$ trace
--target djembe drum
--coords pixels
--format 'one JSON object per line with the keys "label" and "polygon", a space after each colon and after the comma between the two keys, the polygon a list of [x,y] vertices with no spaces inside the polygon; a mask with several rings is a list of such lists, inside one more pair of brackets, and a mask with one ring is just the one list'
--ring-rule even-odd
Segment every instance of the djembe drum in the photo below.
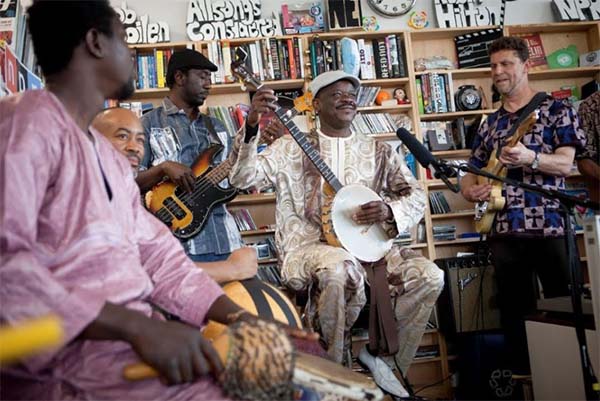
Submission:
{"label": "djembe drum", "polygon": [[[320,392],[324,392],[340,397],[346,397],[351,399],[377,401],[383,398],[382,392],[371,379],[326,359],[296,351],[287,335],[274,323],[258,320],[252,323],[242,322],[231,325],[225,332],[213,341],[213,345],[225,367],[224,373],[219,377],[224,393],[233,398],[259,401],[266,400],[292,400],[292,387],[293,383],[308,387]],[[124,375],[127,380],[138,380],[157,377],[159,373],[149,366],[140,363],[125,367]]]}
{"label": "djembe drum", "polygon": [[[224,366],[224,373],[219,377],[224,393],[231,398],[261,401],[265,400],[288,400],[292,398],[292,382],[295,360],[294,350],[291,342],[287,335],[275,324],[261,320],[257,320],[251,323],[245,322],[238,322],[229,326],[227,330],[212,342]],[[158,376],[158,372],[147,365],[141,363],[128,366],[124,369],[124,376],[129,380],[139,380]]]}

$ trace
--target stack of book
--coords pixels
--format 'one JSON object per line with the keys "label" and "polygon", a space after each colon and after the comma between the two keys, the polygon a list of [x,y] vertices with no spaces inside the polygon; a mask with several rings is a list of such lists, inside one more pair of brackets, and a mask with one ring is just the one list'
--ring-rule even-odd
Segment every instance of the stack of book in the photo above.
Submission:
{"label": "stack of book", "polygon": [[363,134],[372,134],[395,133],[397,129],[395,122],[391,116],[387,113],[361,113],[356,115],[355,119],[352,121],[351,128],[352,132],[359,132]]}
{"label": "stack of book", "polygon": [[447,224],[443,225],[433,226],[433,236],[435,241],[448,241],[456,239],[456,226],[452,224]]}
{"label": "stack of book", "polygon": [[450,72],[447,73],[425,73],[416,79],[417,98],[419,111],[420,115],[427,114],[453,112],[456,110],[454,102],[454,89],[452,76]]}
{"label": "stack of book", "polygon": [[220,120],[225,126],[230,135],[234,136],[244,123],[249,107],[244,104],[238,104],[235,106],[209,106],[207,109],[208,114],[213,117]]}
{"label": "stack of book", "polygon": [[232,216],[233,216],[237,226],[240,231],[257,230],[257,227],[251,216],[247,208],[242,208],[240,209],[231,211]]}
{"label": "stack of book", "polygon": [[410,245],[412,242],[412,235],[410,231],[403,231],[405,232],[400,232],[395,238],[393,242],[396,245],[401,245],[399,246],[406,245]]}
{"label": "stack of book", "polygon": [[145,52],[136,52],[135,63],[135,67],[137,72],[136,89],[143,89],[166,88],[166,71],[169,59],[175,49],[171,48],[169,49],[154,49],[151,53]]}
{"label": "stack of book", "polygon": [[263,264],[259,266],[257,272],[257,277],[261,280],[277,287],[283,287],[283,283],[282,283],[279,269],[276,264]]}
{"label": "stack of book", "polygon": [[361,86],[358,93],[357,102],[357,107],[366,107],[373,106],[377,95],[381,88],[378,86]]}
{"label": "stack of book", "polygon": [[[399,78],[408,76],[404,43],[401,36],[392,34],[384,37],[372,39],[357,39],[355,44],[359,54],[359,59],[352,61],[360,64],[360,80]],[[343,60],[353,60],[352,54],[345,54],[346,45],[342,45],[342,41],[354,41],[354,39],[346,38],[335,40],[324,40],[315,36],[310,45],[309,52],[311,61],[310,65],[313,78],[324,72],[344,69]]]}
{"label": "stack of book", "polygon": [[432,214],[441,214],[450,213],[451,209],[447,201],[443,192],[441,191],[431,191],[429,195],[430,206]]}
{"label": "stack of book", "polygon": [[227,41],[213,41],[208,43],[204,52],[207,57],[220,69],[212,75],[212,83],[216,84],[225,83],[232,83],[236,81],[231,70],[231,62],[236,60],[236,50],[241,47],[248,56],[245,63],[247,69],[262,81],[294,79],[304,79],[305,50],[303,42],[299,37],[287,38],[278,38],[270,37],[250,42],[238,44]]}

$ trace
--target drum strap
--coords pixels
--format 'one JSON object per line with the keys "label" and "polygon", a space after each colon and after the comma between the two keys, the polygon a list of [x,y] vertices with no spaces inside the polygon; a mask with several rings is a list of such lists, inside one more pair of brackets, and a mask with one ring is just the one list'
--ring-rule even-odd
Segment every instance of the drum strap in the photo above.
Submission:
{"label": "drum strap", "polygon": [[387,278],[386,259],[381,259],[380,261],[364,265],[371,286],[370,297],[369,326],[369,351],[375,355],[394,355],[399,349],[398,338],[389,289]]}

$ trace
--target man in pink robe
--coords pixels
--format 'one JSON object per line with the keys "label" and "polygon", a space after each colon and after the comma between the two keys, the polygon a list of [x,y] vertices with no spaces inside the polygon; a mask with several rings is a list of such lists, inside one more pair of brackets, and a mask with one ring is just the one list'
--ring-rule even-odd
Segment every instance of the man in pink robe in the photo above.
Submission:
{"label": "man in pink robe", "polygon": [[[132,93],[132,58],[124,39],[126,33],[107,0],[69,1],[36,0],[27,14],[37,59],[46,78],[46,89],[23,93],[0,100],[0,324],[7,325],[52,313],[61,319],[65,335],[64,342],[60,347],[24,360],[19,364],[2,368],[0,399],[137,399],[150,400],[225,399],[213,377],[221,372],[222,366],[212,345],[200,335],[198,328],[209,318],[224,323],[252,319],[223,294],[219,286],[189,260],[181,246],[164,225],[143,209],[130,166],[101,134],[87,126],[101,108],[105,98],[125,98]],[[122,378],[123,367],[142,360],[153,366],[172,386],[153,380],[131,383]],[[177,316],[186,324],[152,318],[154,305]],[[51,27],[68,25],[69,29],[56,30]]]}

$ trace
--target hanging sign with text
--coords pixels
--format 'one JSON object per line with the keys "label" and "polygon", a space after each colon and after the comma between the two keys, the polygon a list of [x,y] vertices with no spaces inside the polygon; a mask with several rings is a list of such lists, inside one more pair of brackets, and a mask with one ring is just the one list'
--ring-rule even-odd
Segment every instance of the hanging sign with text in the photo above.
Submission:
{"label": "hanging sign with text", "polygon": [[147,43],[151,44],[170,41],[169,26],[164,22],[160,22],[150,23],[148,15],[143,15],[138,18],[136,12],[127,8],[127,4],[123,2],[120,8],[115,8],[120,20],[125,27],[126,33],[126,40],[128,44],[140,44]]}
{"label": "hanging sign with text", "polygon": [[265,37],[276,36],[280,31],[278,18],[261,18],[261,0],[190,0],[188,7],[186,25],[187,34],[190,40],[197,41],[224,39]]}
{"label": "hanging sign with text", "polygon": [[435,0],[434,3],[438,27],[443,28],[460,27],[483,26],[499,25],[501,23],[500,18],[501,11],[499,7],[490,6],[476,6],[474,0]]}
{"label": "hanging sign with text", "polygon": [[552,8],[556,17],[562,21],[575,21],[596,20],[600,20],[600,0],[552,0]]}

